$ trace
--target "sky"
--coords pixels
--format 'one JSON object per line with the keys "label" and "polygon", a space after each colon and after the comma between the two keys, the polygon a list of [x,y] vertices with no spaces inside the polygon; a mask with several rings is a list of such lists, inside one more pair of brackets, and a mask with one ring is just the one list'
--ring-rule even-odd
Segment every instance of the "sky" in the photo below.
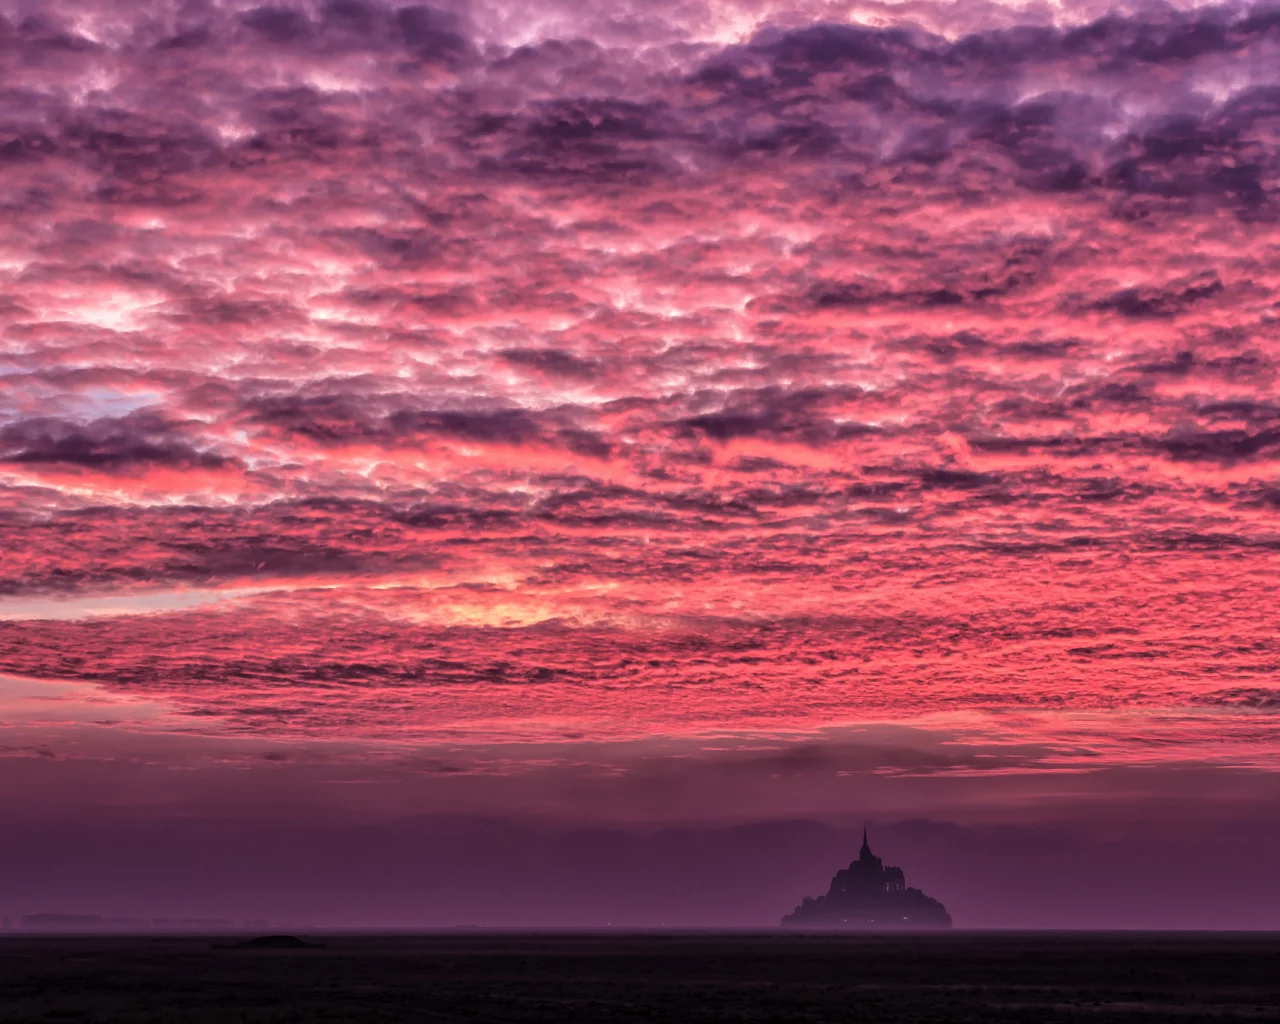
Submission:
{"label": "sky", "polygon": [[970,927],[1280,927],[1280,688],[1275,581],[1280,561],[1280,8],[1151,4],[770,0],[439,3],[0,2],[0,883],[0,915],[57,912],[278,919],[332,925],[771,925],[854,856],[864,818],[883,854]]}

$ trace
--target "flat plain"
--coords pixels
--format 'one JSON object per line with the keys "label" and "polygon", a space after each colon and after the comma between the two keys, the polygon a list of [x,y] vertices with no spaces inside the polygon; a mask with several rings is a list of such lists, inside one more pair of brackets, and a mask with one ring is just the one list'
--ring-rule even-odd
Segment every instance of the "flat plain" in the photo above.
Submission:
{"label": "flat plain", "polygon": [[313,935],[319,949],[234,949],[226,937],[7,936],[0,939],[0,1021],[191,1022],[412,1021],[951,1022],[1280,1021],[1280,935],[951,933],[926,935],[807,935],[782,933],[540,934],[460,932],[419,935]]}

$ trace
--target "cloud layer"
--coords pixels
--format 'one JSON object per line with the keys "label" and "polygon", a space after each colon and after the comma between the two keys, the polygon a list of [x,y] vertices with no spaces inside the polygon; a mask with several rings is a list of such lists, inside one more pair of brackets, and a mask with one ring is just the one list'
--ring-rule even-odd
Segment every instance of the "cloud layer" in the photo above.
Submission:
{"label": "cloud layer", "polygon": [[[285,6],[216,5],[11,6],[0,28],[0,547],[0,669],[162,697],[222,729],[289,735],[639,737],[649,734],[813,733],[833,723],[988,713],[1019,740],[1063,741],[1041,711],[1101,716],[1085,747],[1118,762],[1203,756],[1233,738],[1240,762],[1262,764],[1279,699],[1272,588],[1280,565],[1280,271],[1280,12],[1267,8],[1077,10],[1056,24],[999,8],[605,7],[582,22],[552,4],[515,18],[497,8],[334,2]],[[87,618],[75,610],[142,595],[149,613]],[[1132,714],[1174,715],[1177,735],[1134,730]],[[193,591],[219,600],[180,608]]]}

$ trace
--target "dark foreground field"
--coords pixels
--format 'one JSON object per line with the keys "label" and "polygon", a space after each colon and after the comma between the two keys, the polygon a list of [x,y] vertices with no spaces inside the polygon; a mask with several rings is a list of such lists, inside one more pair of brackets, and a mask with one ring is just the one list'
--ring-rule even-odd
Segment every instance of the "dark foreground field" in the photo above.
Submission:
{"label": "dark foreground field", "polygon": [[31,1021],[496,1021],[869,1021],[1280,1021],[1280,936],[950,934],[937,936],[665,935],[491,935],[463,932],[455,936],[320,936],[325,948],[288,950],[214,948],[226,938],[8,937],[0,940],[0,1022]]}

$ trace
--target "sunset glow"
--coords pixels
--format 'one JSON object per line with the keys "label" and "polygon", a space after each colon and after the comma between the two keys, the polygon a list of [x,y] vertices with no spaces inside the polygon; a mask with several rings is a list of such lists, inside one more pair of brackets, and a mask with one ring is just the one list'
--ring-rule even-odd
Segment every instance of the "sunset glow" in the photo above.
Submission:
{"label": "sunset glow", "polygon": [[820,777],[796,813],[853,814],[869,779],[955,781],[954,797],[903,797],[903,813],[1012,814],[1011,777],[1043,793],[1074,775],[1077,798],[1106,793],[1100,771],[1221,771],[1266,787],[1280,764],[1276,582],[1280,568],[1280,17],[1265,9],[1046,5],[753,2],[402,6],[338,0],[283,6],[157,3],[12,5],[0,31],[6,85],[0,95],[0,583],[1,761],[149,764],[124,802],[148,807],[175,771],[311,772],[416,780],[413,799],[371,794],[370,805],[476,812],[515,806],[625,821],[662,817],[638,778],[697,770],[759,780],[672,797],[677,818],[768,810],[769,757],[809,750]]}

